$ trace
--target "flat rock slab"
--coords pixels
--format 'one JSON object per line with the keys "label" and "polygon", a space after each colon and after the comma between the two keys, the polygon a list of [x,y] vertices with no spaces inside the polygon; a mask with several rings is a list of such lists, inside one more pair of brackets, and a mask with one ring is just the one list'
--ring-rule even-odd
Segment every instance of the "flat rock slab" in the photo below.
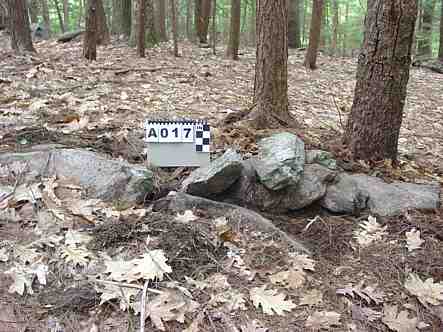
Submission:
{"label": "flat rock slab", "polygon": [[25,175],[26,181],[32,181],[37,180],[41,176],[46,177],[55,175],[59,178],[67,179],[85,188],[89,197],[94,198],[98,198],[106,201],[119,200],[131,203],[143,197],[144,194],[152,190],[153,177],[153,173],[146,168],[142,166],[133,165],[123,161],[117,161],[87,150],[63,148],[49,145],[51,146],[34,146],[30,152],[10,153],[0,154],[0,165],[11,164],[15,162],[25,162],[28,166],[28,171]]}
{"label": "flat rock slab", "polygon": [[233,150],[229,149],[223,155],[212,162],[209,166],[197,169],[187,178],[184,181],[182,185],[182,189],[189,194],[204,197],[210,197],[221,193],[228,189],[240,176],[243,168],[241,156]]}
{"label": "flat rock slab", "polygon": [[304,142],[295,135],[287,132],[283,132],[263,139],[258,143],[258,155],[254,160],[254,167],[257,173],[259,181],[270,190],[279,190],[289,186],[297,184],[302,175],[305,162]]}
{"label": "flat rock slab", "polygon": [[440,205],[440,193],[441,189],[439,185],[431,185],[396,182],[390,184],[386,183],[381,179],[363,174],[356,174],[352,175],[345,173],[341,173],[337,178],[337,182],[328,187],[326,194],[322,200],[321,205],[332,212],[341,213],[354,213],[361,210],[368,209],[371,213],[383,216],[393,216],[401,214],[410,209],[437,209]]}

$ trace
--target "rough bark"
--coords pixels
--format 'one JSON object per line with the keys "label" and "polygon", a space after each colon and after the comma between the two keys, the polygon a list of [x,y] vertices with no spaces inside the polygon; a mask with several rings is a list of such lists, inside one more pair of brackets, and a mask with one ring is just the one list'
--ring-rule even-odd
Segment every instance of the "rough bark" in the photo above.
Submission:
{"label": "rough bark", "polygon": [[139,1],[141,0],[133,0],[132,3],[132,13],[131,18],[132,16],[131,30],[129,42],[129,45],[132,47],[136,46],[137,40],[137,34],[139,30],[138,25],[139,27],[139,18],[137,14],[139,11]]}
{"label": "rough bark", "polygon": [[287,11],[286,0],[257,0],[257,20],[256,24],[257,38],[254,92],[255,110],[251,113],[252,125],[258,128],[262,128],[277,127],[290,124],[293,120],[288,110],[287,59],[288,54],[287,31],[287,24],[288,20]]}
{"label": "rough bark", "polygon": [[323,0],[313,0],[313,4],[312,17],[310,27],[309,43],[308,48],[306,53],[304,65],[308,68],[313,70],[317,68],[316,62],[319,45],[320,41],[321,29],[323,13]]}
{"label": "rough bark", "polygon": [[390,159],[396,162],[397,154],[399,133],[402,121],[402,116],[405,100],[411,60],[411,49],[415,22],[417,14],[417,0],[392,0],[388,2],[381,0],[368,0],[368,11],[365,23],[365,32],[363,44],[358,62],[357,79],[353,103],[345,134],[345,142],[349,145],[351,154],[354,159],[360,159],[368,161]]}
{"label": "rough bark", "polygon": [[216,22],[217,15],[217,1],[215,0],[213,0],[213,6],[212,11],[213,9],[212,16],[212,47],[213,55],[216,55],[217,36]]}
{"label": "rough bark", "polygon": [[417,42],[417,56],[432,56],[432,30],[433,16],[435,8],[436,2],[435,0],[423,0],[422,5],[422,17],[421,26],[420,37]]}
{"label": "rough bark", "polygon": [[62,15],[59,4],[59,1],[57,0],[53,0],[54,6],[56,9],[57,14],[59,22],[61,32],[64,33],[66,29],[65,28]]}
{"label": "rough bark", "polygon": [[440,31],[439,42],[439,46],[438,59],[443,62],[443,2],[441,5],[440,23]]}
{"label": "rough bark", "polygon": [[175,0],[170,0],[171,12],[171,19],[172,31],[174,50],[174,56],[177,57],[179,56],[178,46],[178,42],[177,23],[177,19],[176,14],[177,12],[176,7]]}
{"label": "rough bark", "polygon": [[137,52],[140,58],[141,57],[145,57],[145,26],[146,18],[145,20],[146,8],[146,0],[139,0],[138,15],[138,20],[137,47]]}
{"label": "rough bark", "polygon": [[65,29],[69,31],[69,1],[67,0],[63,0],[63,20]]}
{"label": "rough bark", "polygon": [[123,2],[122,21],[122,31],[126,36],[130,36],[131,32],[132,12],[131,0],[119,0]]}
{"label": "rough bark", "polygon": [[230,29],[229,40],[227,49],[226,53],[228,57],[234,60],[238,60],[238,52],[240,40],[240,29],[241,7],[241,0],[231,0],[230,24]]}
{"label": "rough bark", "polygon": [[158,18],[157,22],[158,30],[157,28],[159,40],[164,42],[168,40],[166,29],[166,0],[157,0],[156,4],[158,9],[157,12],[157,18]]}
{"label": "rough bark", "polygon": [[88,0],[88,9],[86,19],[86,28],[84,40],[83,51],[83,55],[86,59],[91,60],[96,60],[97,50],[96,52],[97,47],[98,29],[97,25],[98,21],[97,14],[97,2],[101,0]]}
{"label": "rough bark", "polygon": [[186,36],[188,40],[189,40],[193,39],[192,32],[192,6],[193,0],[186,0]]}
{"label": "rough bark", "polygon": [[8,0],[9,22],[9,30],[11,34],[11,48],[19,52],[27,51],[36,52],[33,46],[27,8],[26,0]]}
{"label": "rough bark", "polygon": [[100,45],[106,45],[110,43],[110,36],[107,23],[105,11],[104,9],[102,0],[96,0],[96,4],[97,32],[97,43]]}
{"label": "rough bark", "polygon": [[338,0],[332,0],[333,19],[332,22],[332,38],[331,45],[332,53],[335,54],[337,53],[338,30],[339,28],[339,7]]}
{"label": "rough bark", "polygon": [[197,36],[200,43],[207,43],[207,39],[209,24],[209,20],[211,9],[211,0],[195,0],[195,23]]}
{"label": "rough bark", "polygon": [[288,48],[301,48],[300,33],[300,14],[299,10],[300,6],[299,0],[288,0]]}
{"label": "rough bark", "polygon": [[146,0],[146,18],[147,40],[146,40],[149,46],[153,46],[157,44],[158,44],[159,39],[155,27],[155,22],[154,9],[153,0]]}
{"label": "rough bark", "polygon": [[41,8],[42,9],[43,23],[45,28],[48,32],[49,35],[51,35],[51,28],[49,12],[48,4],[47,0],[40,0]]}

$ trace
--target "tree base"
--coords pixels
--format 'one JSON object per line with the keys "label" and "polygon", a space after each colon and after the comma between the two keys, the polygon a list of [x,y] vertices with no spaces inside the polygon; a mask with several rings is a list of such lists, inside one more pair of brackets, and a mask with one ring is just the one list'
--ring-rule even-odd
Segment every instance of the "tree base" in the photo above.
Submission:
{"label": "tree base", "polygon": [[256,108],[252,108],[244,118],[248,123],[252,127],[256,129],[265,129],[288,128],[294,128],[299,127],[299,123],[292,116],[289,112],[277,114],[274,114],[270,112],[266,112],[260,111]]}

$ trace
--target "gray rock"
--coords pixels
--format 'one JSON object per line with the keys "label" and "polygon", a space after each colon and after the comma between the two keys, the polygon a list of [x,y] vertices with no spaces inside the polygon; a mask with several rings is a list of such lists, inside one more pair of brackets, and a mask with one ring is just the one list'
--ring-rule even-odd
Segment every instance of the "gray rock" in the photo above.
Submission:
{"label": "gray rock", "polygon": [[278,191],[269,190],[259,182],[253,165],[250,160],[243,161],[243,170],[239,179],[232,187],[227,195],[222,198],[224,201],[250,207],[256,208],[265,211],[286,212],[292,210],[302,209],[319,200],[325,195],[327,189],[327,185],[334,180],[336,173],[320,165],[314,164],[310,165],[306,165],[300,181],[295,185],[283,189]]}
{"label": "gray rock", "polygon": [[183,181],[182,190],[190,194],[203,197],[210,197],[223,192],[229,188],[240,176],[243,168],[241,156],[233,150],[229,149],[223,155],[212,162],[209,166],[197,169],[186,179]]}
{"label": "gray rock", "polygon": [[262,140],[258,143],[259,151],[258,156],[254,159],[253,163],[259,179],[261,183],[269,189],[274,190],[279,190],[289,186],[297,184],[302,175],[305,161],[304,142],[294,134],[285,132],[276,134]]}
{"label": "gray rock", "polygon": [[79,149],[62,148],[54,146],[34,146],[30,152],[10,153],[0,154],[0,164],[10,164],[16,161],[22,161],[27,163],[29,171],[26,175],[26,181],[32,181],[41,176],[51,176],[55,175],[59,178],[64,178],[70,180],[86,189],[89,197],[102,199],[107,201],[114,200],[119,200],[129,202],[134,202],[138,199],[143,198],[145,193],[153,190],[153,173],[143,166],[133,165],[123,161],[112,160],[106,157],[90,151]]}
{"label": "gray rock", "polygon": [[328,188],[327,192],[321,203],[323,207],[334,212],[345,213],[353,213],[357,210],[368,209],[371,213],[383,216],[392,216],[400,214],[409,209],[434,209],[439,207],[440,203],[439,195],[441,189],[439,185],[427,185],[397,182],[389,184],[384,182],[382,179],[362,174],[348,175],[350,174],[341,174],[338,178],[338,182]]}
{"label": "gray rock", "polygon": [[335,160],[330,152],[321,150],[307,150],[306,153],[305,158],[305,163],[308,164],[313,164],[315,163],[326,167],[332,170],[336,170],[337,168],[337,161]]}

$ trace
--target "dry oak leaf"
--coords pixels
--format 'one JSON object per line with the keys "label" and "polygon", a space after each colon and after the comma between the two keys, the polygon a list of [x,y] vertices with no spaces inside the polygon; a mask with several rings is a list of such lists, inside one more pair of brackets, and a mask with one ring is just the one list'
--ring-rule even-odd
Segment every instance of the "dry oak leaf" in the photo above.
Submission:
{"label": "dry oak leaf", "polygon": [[307,270],[314,271],[315,264],[315,260],[311,259],[308,255],[304,254],[290,254],[291,258],[291,260],[290,261],[295,269],[303,270]]}
{"label": "dry oak leaf", "polygon": [[443,301],[443,282],[438,283],[434,283],[433,278],[428,278],[423,282],[417,274],[410,273],[405,283],[405,288],[413,295],[417,297],[422,304],[427,305],[428,303],[436,306],[441,304],[441,301]]}
{"label": "dry oak leaf", "polygon": [[372,322],[377,320],[381,318],[382,314],[379,312],[366,307],[362,307],[359,305],[355,305],[353,304],[351,308],[352,314],[352,318],[359,321],[364,322]]}
{"label": "dry oak leaf", "polygon": [[9,290],[10,293],[17,293],[21,295],[27,290],[28,294],[33,294],[32,285],[36,277],[41,285],[46,285],[46,277],[48,270],[48,266],[42,263],[37,262],[28,267],[23,265],[16,265],[4,273],[9,274],[13,279],[13,283],[10,285]]}
{"label": "dry oak leaf", "polygon": [[354,231],[354,237],[359,245],[362,247],[366,247],[375,242],[381,240],[383,236],[387,234],[386,230],[387,226],[382,227],[377,221],[375,217],[369,216],[367,221],[364,221],[359,225],[361,229]]}
{"label": "dry oak leaf", "polygon": [[192,210],[187,210],[182,214],[178,213],[176,217],[175,216],[175,221],[183,223],[185,223],[185,224],[196,220],[200,218],[196,216],[195,216]]}
{"label": "dry oak leaf", "polygon": [[353,287],[350,283],[348,286],[336,290],[336,293],[345,296],[347,295],[354,299],[354,294],[358,295],[358,296],[369,304],[373,301],[377,304],[383,303],[384,299],[384,292],[376,290],[375,286],[368,286],[364,287],[364,281],[362,281],[357,285]]}
{"label": "dry oak leaf", "polygon": [[77,266],[83,267],[87,265],[91,257],[94,255],[85,248],[86,247],[65,246],[64,248],[63,246],[61,253],[61,257],[64,258],[67,263],[71,263],[75,266],[79,265]]}
{"label": "dry oak leaf", "polygon": [[110,284],[103,284],[100,288],[96,288],[97,292],[101,293],[99,306],[111,300],[117,299],[119,301],[120,309],[124,311],[128,310],[128,305],[131,306],[133,302],[133,298],[135,298],[140,291],[139,289],[131,288],[118,285]]}
{"label": "dry oak leaf", "polygon": [[184,323],[186,313],[193,313],[199,306],[200,304],[190,299],[178,290],[166,290],[155,298],[146,305],[146,309],[147,315],[151,320],[155,327],[162,331],[165,331],[165,327],[162,321],[170,321],[175,320],[181,323]]}
{"label": "dry oak leaf", "polygon": [[401,332],[418,332],[416,327],[418,322],[418,318],[408,318],[408,313],[406,310],[399,312],[397,305],[392,306],[388,305],[384,305],[384,314],[382,320],[382,322],[388,326],[392,331]]}
{"label": "dry oak leaf", "polygon": [[340,321],[340,314],[335,312],[320,311],[316,311],[307,318],[305,325],[308,328],[319,331],[319,330],[324,329],[328,329],[332,326],[339,326],[340,324],[339,319]]}
{"label": "dry oak leaf", "polygon": [[299,288],[304,285],[305,279],[305,272],[302,270],[296,269],[292,269],[287,271],[282,271],[270,276],[270,281],[274,284],[281,284],[282,286],[286,286],[290,288],[295,289]]}
{"label": "dry oak leaf", "polygon": [[257,309],[261,305],[264,313],[270,315],[274,315],[274,313],[284,317],[284,311],[290,311],[297,306],[290,300],[285,300],[286,295],[281,293],[277,294],[277,290],[271,290],[273,289],[266,290],[266,284],[261,287],[257,287],[250,290],[250,298]]}
{"label": "dry oak leaf", "polygon": [[167,259],[164,254],[163,250],[152,250],[144,253],[143,258],[135,261],[136,265],[134,269],[129,273],[133,276],[147,280],[152,280],[154,279],[163,280],[164,274],[172,272],[172,268],[166,263]]}
{"label": "dry oak leaf", "polygon": [[311,306],[316,305],[322,302],[323,300],[323,296],[322,292],[316,289],[312,289],[304,294],[302,297],[299,305],[307,305]]}
{"label": "dry oak leaf", "polygon": [[420,231],[419,231],[414,228],[411,231],[407,232],[406,231],[407,247],[409,252],[412,252],[413,250],[420,249],[421,245],[425,242],[424,240],[420,238]]}

